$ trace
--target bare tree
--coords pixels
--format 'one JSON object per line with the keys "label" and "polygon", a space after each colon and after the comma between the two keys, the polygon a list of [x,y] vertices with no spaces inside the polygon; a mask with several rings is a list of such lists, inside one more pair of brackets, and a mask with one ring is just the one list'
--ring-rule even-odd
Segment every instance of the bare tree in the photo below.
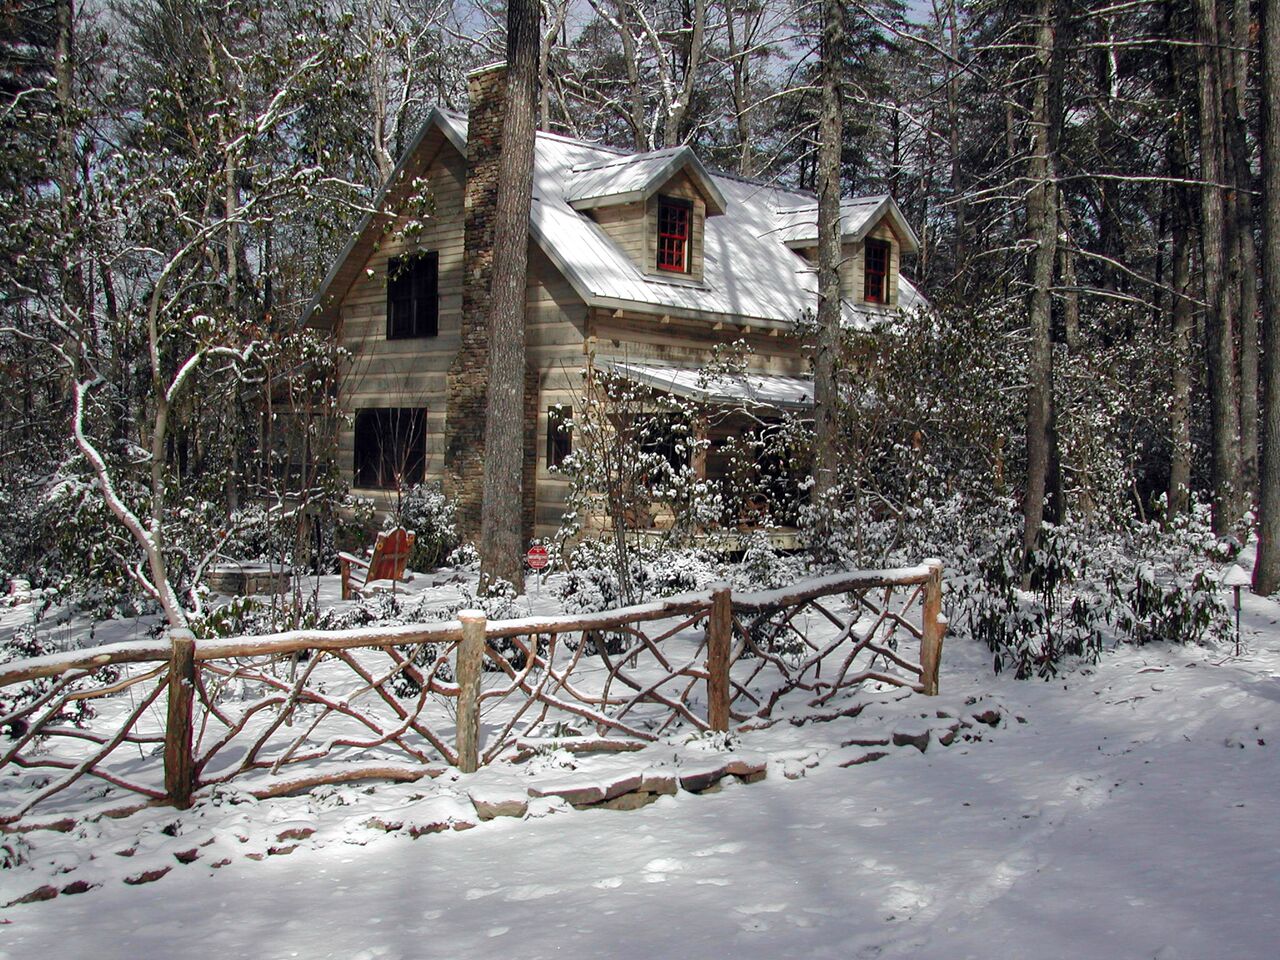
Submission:
{"label": "bare tree", "polygon": [[1202,264],[1206,306],[1205,339],[1210,410],[1214,532],[1226,533],[1241,513],[1242,465],[1240,442],[1240,391],[1235,362],[1235,291],[1226,280],[1227,260],[1226,210],[1223,192],[1225,160],[1221,58],[1218,53],[1221,38],[1217,0],[1196,0],[1197,65],[1200,115]]}
{"label": "bare tree", "polygon": [[1028,301],[1029,345],[1026,429],[1027,477],[1023,498],[1024,559],[1037,544],[1045,512],[1050,469],[1054,395],[1051,332],[1053,282],[1059,229],[1057,167],[1057,139],[1060,132],[1062,66],[1059,54],[1057,6],[1054,0],[1037,0],[1034,28],[1034,75],[1031,111],[1029,118],[1032,145],[1028,171],[1030,183],[1027,195],[1027,227],[1032,249]]}
{"label": "bare tree", "polygon": [[1225,180],[1232,185],[1225,198],[1228,234],[1229,276],[1234,284],[1233,299],[1239,317],[1240,419],[1242,486],[1240,508],[1245,507],[1258,478],[1258,451],[1259,335],[1258,326],[1257,255],[1253,227],[1252,174],[1249,157],[1247,104],[1252,42],[1250,35],[1251,20],[1248,0],[1234,0],[1232,23],[1229,32],[1224,26],[1222,33],[1225,42],[1222,52]]}
{"label": "bare tree", "polygon": [[843,136],[842,77],[845,45],[844,8],[840,0],[824,0],[822,9],[821,84],[821,109],[819,121],[818,197],[818,281],[817,340],[814,363],[814,424],[815,440],[813,502],[817,512],[814,534],[815,553],[826,554],[830,533],[832,499],[837,486],[837,403],[836,362],[840,339],[841,311],[839,268],[842,254],[840,205],[841,153]]}
{"label": "bare tree", "polygon": [[522,533],[525,360],[525,307],[530,208],[532,189],[539,40],[539,8],[537,0],[510,0],[508,7],[506,115],[503,126],[494,223],[494,241],[489,324],[489,379],[485,436],[485,455],[480,551],[482,590],[501,578],[523,589]]}
{"label": "bare tree", "polygon": [[1254,572],[1254,591],[1267,596],[1280,588],[1280,0],[1264,0],[1262,15],[1262,79],[1261,92],[1262,128],[1263,224],[1262,269],[1264,283],[1263,336],[1264,430],[1260,479],[1259,550]]}

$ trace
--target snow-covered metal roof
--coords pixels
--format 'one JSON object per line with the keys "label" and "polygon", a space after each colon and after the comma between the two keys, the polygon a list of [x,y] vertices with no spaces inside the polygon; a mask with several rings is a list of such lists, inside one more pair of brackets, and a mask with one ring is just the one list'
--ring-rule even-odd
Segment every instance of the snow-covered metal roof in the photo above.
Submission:
{"label": "snow-covered metal roof", "polygon": [[634,363],[629,361],[605,360],[600,365],[613,373],[640,384],[678,396],[720,403],[738,403],[781,410],[810,410],[814,403],[814,386],[812,380],[796,377],[753,373],[731,374],[714,374],[695,368]]}
{"label": "snow-covered metal roof", "polygon": [[[796,252],[811,217],[816,225],[816,205],[812,194],[708,172],[687,146],[635,156],[610,148],[540,131],[536,137],[533,194],[530,216],[531,236],[589,306],[632,312],[698,318],[714,315],[756,325],[788,328],[817,308],[817,284],[813,265]],[[614,190],[610,197],[659,189],[665,172],[683,170],[696,182],[705,179],[709,208],[713,201],[725,211],[704,221],[702,279],[648,275],[591,217],[575,208]],[[377,201],[379,210],[402,192],[427,158],[418,154],[443,139],[465,156],[467,123],[462,115],[434,109]],[[367,215],[305,314],[314,323],[328,320],[361,265],[355,264],[388,214]],[[849,221],[865,233],[882,216],[892,216],[907,249],[916,240],[891,197],[847,201]],[[853,329],[869,329],[895,314],[894,309],[843,301],[842,321]],[[924,302],[910,282],[899,278],[899,305]]]}
{"label": "snow-covered metal roof", "polygon": [[643,154],[614,156],[574,168],[564,190],[564,199],[576,210],[647,200],[676,174],[682,172],[688,175],[702,193],[707,204],[708,216],[725,213],[725,199],[711,175],[687,145]]}
{"label": "snow-covered metal roof", "polygon": [[[853,242],[861,241],[875,225],[888,217],[906,252],[915,252],[919,246],[919,240],[892,198],[888,194],[842,201],[840,205],[841,229],[841,240]],[[778,211],[777,239],[793,249],[815,246],[818,241],[817,218],[817,204],[812,202],[801,206]]]}

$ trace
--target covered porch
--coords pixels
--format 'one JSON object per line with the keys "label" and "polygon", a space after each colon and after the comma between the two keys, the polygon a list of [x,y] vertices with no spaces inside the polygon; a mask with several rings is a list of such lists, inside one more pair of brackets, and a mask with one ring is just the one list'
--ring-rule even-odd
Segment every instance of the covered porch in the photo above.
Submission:
{"label": "covered porch", "polygon": [[[610,360],[599,365],[603,371],[659,394],[689,402],[684,408],[686,422],[650,431],[639,443],[646,452],[662,454],[676,470],[688,470],[697,481],[710,485],[722,498],[723,508],[714,522],[701,522],[688,535],[698,547],[730,554],[743,549],[746,539],[764,537],[776,550],[800,549],[798,514],[806,499],[803,486],[810,469],[802,439],[807,438],[809,416],[813,406],[813,382],[807,378],[747,370],[727,372],[649,362]],[[628,526],[639,539],[659,539],[667,536],[676,519],[671,507],[657,502],[649,509],[629,518]],[[682,434],[691,442],[678,442]]]}

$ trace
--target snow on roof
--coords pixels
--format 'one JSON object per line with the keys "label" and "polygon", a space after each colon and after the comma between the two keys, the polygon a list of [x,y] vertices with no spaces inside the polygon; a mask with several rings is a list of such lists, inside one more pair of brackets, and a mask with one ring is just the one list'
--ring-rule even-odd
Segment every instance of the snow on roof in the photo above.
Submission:
{"label": "snow on roof", "polygon": [[751,373],[737,374],[710,374],[703,370],[695,368],[633,363],[628,361],[604,361],[601,365],[612,372],[638,383],[678,396],[725,403],[740,403],[777,409],[805,410],[813,408],[814,388],[812,380],[795,377]]}
{"label": "snow on roof", "polygon": [[564,198],[576,211],[595,207],[646,200],[680,171],[687,173],[703,194],[708,206],[708,215],[717,215],[725,212],[725,200],[711,175],[689,147],[682,146],[653,152],[628,156],[614,156],[602,161],[589,163],[574,169],[564,191]]}
{"label": "snow on roof", "polygon": [[[760,325],[788,327],[817,307],[817,284],[813,265],[787,246],[803,234],[810,215],[817,221],[812,194],[708,172],[687,146],[636,155],[542,131],[537,133],[530,234],[589,306],[661,315],[729,316]],[[702,280],[648,275],[598,224],[574,205],[591,205],[611,189],[610,198],[660,188],[664,179],[682,169],[707,192],[709,209],[718,205],[725,213],[705,219]],[[403,182],[415,163],[414,154],[436,128],[461,153],[466,154],[467,118],[438,108],[433,110],[391,178],[391,184]],[[314,323],[344,295],[354,269],[341,262],[365,249],[356,240],[370,234],[376,217],[368,215],[306,312]],[[893,310],[843,301],[843,324],[856,329],[869,329],[893,315]],[[891,198],[877,197],[847,202],[851,224],[862,209],[884,210],[905,228],[904,244],[915,239]],[[900,304],[923,302],[915,288],[900,277]],[[378,206],[392,197],[384,187]]]}
{"label": "snow on roof", "polygon": [[[919,246],[918,238],[891,197],[886,194],[841,201],[840,207],[841,238],[846,241],[856,242],[862,240],[872,228],[887,216],[907,251],[914,252]],[[817,204],[811,203],[805,205],[778,211],[777,239],[793,249],[815,246],[818,242],[817,219]]]}

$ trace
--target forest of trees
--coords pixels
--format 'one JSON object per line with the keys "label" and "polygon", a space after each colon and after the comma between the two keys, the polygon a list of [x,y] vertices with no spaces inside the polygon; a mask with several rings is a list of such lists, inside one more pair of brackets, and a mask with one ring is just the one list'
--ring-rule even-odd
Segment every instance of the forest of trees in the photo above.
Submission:
{"label": "forest of trees", "polygon": [[[1280,416],[1280,366],[1267,322],[1280,306],[1280,136],[1275,115],[1279,27],[1266,28],[1273,0],[966,0],[827,2],[788,0],[541,0],[536,113],[539,128],[643,151],[687,142],[714,169],[817,191],[832,179],[842,195],[892,193],[923,239],[909,271],[936,310],[849,352],[882,356],[865,389],[875,397],[841,428],[843,482],[864,509],[928,524],[927,505],[960,495],[976,517],[1000,510],[1017,521],[1024,551],[1037,545],[1043,522],[1107,527],[1179,516],[1208,503],[1215,534],[1243,538],[1261,506],[1260,591],[1280,588]],[[92,563],[133,580],[174,618],[187,599],[164,592],[200,562],[204,536],[248,503],[302,484],[308,496],[342,497],[324,463],[324,425],[338,413],[317,400],[340,357],[300,329],[301,309],[430,107],[465,108],[466,71],[505,55],[506,5],[415,0],[0,0],[0,364],[0,573],[52,578]],[[302,448],[310,466],[300,472],[277,468]],[[270,406],[293,395],[308,398],[276,417]],[[839,150],[823,151],[823,130],[838,130]]]}

